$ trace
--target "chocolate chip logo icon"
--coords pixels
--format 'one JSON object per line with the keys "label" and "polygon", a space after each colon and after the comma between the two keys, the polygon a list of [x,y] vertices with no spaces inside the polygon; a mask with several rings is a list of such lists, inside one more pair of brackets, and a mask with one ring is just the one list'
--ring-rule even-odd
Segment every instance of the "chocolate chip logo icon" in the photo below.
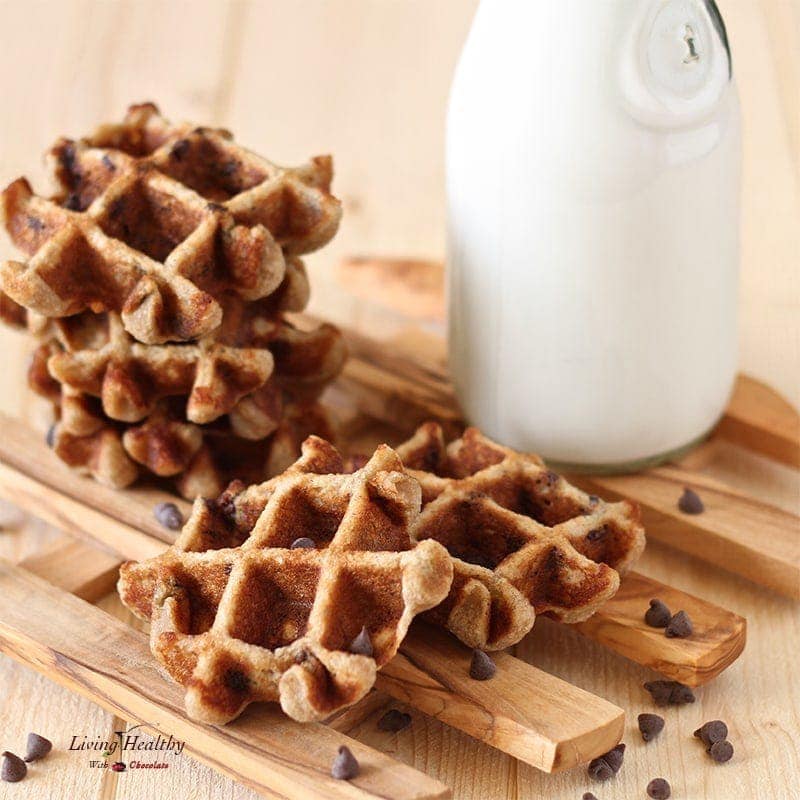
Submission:
{"label": "chocolate chip logo icon", "polygon": [[122,772],[126,771],[126,764],[122,762],[116,762],[111,765],[111,769],[116,772]]}

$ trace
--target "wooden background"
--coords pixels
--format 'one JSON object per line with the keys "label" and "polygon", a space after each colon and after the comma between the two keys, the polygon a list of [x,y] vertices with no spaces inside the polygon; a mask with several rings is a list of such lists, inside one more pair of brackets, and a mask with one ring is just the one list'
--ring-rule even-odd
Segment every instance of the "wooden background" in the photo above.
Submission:
{"label": "wooden background", "polygon": [[[154,99],[170,117],[230,127],[241,141],[277,161],[292,165],[315,153],[334,153],[337,173],[334,188],[345,204],[345,220],[336,242],[310,259],[315,311],[374,333],[388,333],[392,322],[358,305],[335,281],[332,266],[346,253],[443,256],[443,122],[449,79],[477,0],[266,0],[250,2],[0,1],[0,93],[6,113],[0,128],[0,183],[24,174],[45,189],[40,155],[57,135],[81,135],[100,121],[119,118],[129,102]],[[451,784],[457,798],[578,798],[590,788],[603,800],[643,797],[647,780],[660,775],[672,781],[674,798],[727,800],[734,798],[790,800],[800,797],[796,735],[800,727],[800,689],[795,678],[800,626],[796,605],[653,544],[642,562],[643,572],[726,605],[749,618],[750,644],[742,661],[701,694],[698,704],[667,713],[667,731],[646,749],[632,730],[625,736],[630,748],[625,767],[614,783],[590,787],[582,771],[547,777],[415,713],[413,726],[398,736],[376,732],[374,713],[356,727],[355,734]],[[741,363],[744,370],[771,383],[797,404],[800,397],[800,8],[799,0],[719,0],[728,27],[743,110],[744,136],[743,248],[741,292]],[[118,775],[86,768],[87,756],[63,752],[72,735],[107,736],[117,725],[109,715],[4,658],[0,662],[0,749],[21,750],[28,729],[50,736],[61,750],[35,769],[23,785],[0,784],[0,798],[131,800],[142,798],[251,798],[253,794],[186,758],[172,759],[169,771]],[[534,663],[627,708],[631,718],[650,707],[640,686],[647,673],[546,620],[518,650]],[[732,450],[715,467],[725,478],[797,510],[797,476]],[[30,417],[35,412],[22,386],[26,348],[19,334],[1,331],[0,409]],[[19,559],[54,534],[5,507],[0,520],[0,555]],[[737,751],[734,763],[713,767],[690,734],[700,721],[716,717],[727,719]],[[10,246],[2,241],[0,257],[11,256]]]}

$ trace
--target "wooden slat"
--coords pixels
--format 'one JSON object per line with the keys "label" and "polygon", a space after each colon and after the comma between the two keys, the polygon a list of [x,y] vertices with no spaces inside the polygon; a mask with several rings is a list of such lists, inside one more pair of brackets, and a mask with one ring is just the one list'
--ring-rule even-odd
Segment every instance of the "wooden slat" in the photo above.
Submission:
{"label": "wooden slat", "polygon": [[20,561],[19,566],[38,576],[57,587],[91,603],[96,602],[114,590],[119,571],[120,561],[118,557],[96,547],[91,548],[85,544],[69,536],[63,535],[47,548]]}
{"label": "wooden slat", "polygon": [[472,652],[443,630],[416,623],[401,646],[398,656],[378,674],[377,688],[440,720],[547,772],[554,772],[578,765],[606,752],[623,738],[624,712],[614,705],[505,653],[492,653],[498,671],[491,681],[474,681],[468,674]]}
{"label": "wooden slat", "polygon": [[743,447],[793,467],[800,468],[800,415],[792,405],[768,386],[748,376],[740,375],[727,409],[715,432],[717,436],[733,442]]}
{"label": "wooden slat", "polygon": [[[600,612],[574,628],[628,658],[632,650],[640,650],[637,662],[690,686],[697,686],[706,683],[732,664],[744,649],[746,642],[746,619],[731,612],[720,613],[719,607],[706,601],[634,573],[625,576],[617,594],[603,606]],[[692,636],[686,639],[667,638],[663,630],[647,626],[643,619],[651,598],[661,599],[674,612],[685,610],[691,618],[694,630]]]}
{"label": "wooden slat", "polygon": [[[503,656],[505,676],[488,684],[492,702],[487,704],[484,687],[468,677],[469,650],[447,636],[433,632],[434,641],[428,643],[424,637],[413,631],[401,647],[400,655],[379,673],[377,687],[443,721],[544,771],[567,768],[607,751],[621,739],[624,712],[618,707],[514,658]],[[131,548],[126,548],[126,530],[109,517],[107,523],[86,531],[88,537],[114,549],[123,558],[151,557],[167,547],[162,541],[152,539],[149,547],[143,549],[141,539],[148,536],[132,529]],[[38,509],[61,505],[64,501],[57,491],[39,483],[39,491],[35,495],[30,486],[24,494],[17,492],[18,501],[27,502],[25,509],[35,514]],[[84,515],[94,523],[105,514],[74,502],[71,519],[74,529],[81,526]],[[518,686],[537,686],[537,692],[524,708],[516,708]],[[93,561],[93,547],[83,544],[85,562]],[[87,480],[87,501],[91,501],[92,481]],[[0,481],[0,493],[10,483]],[[3,467],[8,474],[16,471]],[[143,502],[132,497],[129,502]],[[20,476],[32,484],[36,481]],[[452,654],[456,661],[447,660]]]}
{"label": "wooden slat", "polygon": [[[743,640],[738,633],[742,625],[741,618],[726,609],[708,604],[709,613],[716,621],[709,634],[690,647],[685,640],[669,640],[662,636],[645,639],[641,636],[641,620],[649,598],[661,596],[668,589],[663,584],[643,576],[634,576],[643,590],[642,607],[626,604],[622,613],[612,605],[600,609],[595,620],[602,623],[584,630],[585,634],[640,664],[658,663],[663,675],[695,685],[707,682],[734,660],[741,651]],[[156,555],[164,545],[174,540],[175,533],[160,528],[158,541],[94,508],[95,493],[104,494],[104,490],[93,481],[72,475],[68,485],[83,502],[78,502],[0,462],[0,495],[59,526],[61,518],[71,526],[68,531],[84,536],[83,530],[124,558],[141,559]],[[146,518],[149,498],[139,492],[117,492],[113,508],[127,519]],[[36,472],[40,454],[34,450],[28,463],[32,472]],[[41,441],[30,441],[31,448],[43,448]],[[0,460],[4,457],[3,439],[0,434]],[[470,734],[483,728],[477,723]],[[61,513],[53,514],[51,509],[62,509]],[[677,607],[682,607],[678,592]]]}
{"label": "wooden slat", "polygon": [[345,259],[337,265],[337,279],[355,296],[396,311],[411,319],[420,320],[442,320],[445,313],[444,286],[444,275],[441,262],[417,259],[402,259],[392,260],[393,270],[381,270],[381,265],[386,263],[385,259],[353,256]]}
{"label": "wooden slat", "polygon": [[[762,502],[757,498],[737,491],[701,474],[674,467],[659,467],[643,473],[620,476],[571,476],[570,480],[588,490],[607,498],[628,498],[642,505],[644,522],[648,537],[657,540],[793,598],[800,598],[800,519],[795,515]],[[677,504],[684,487],[690,487],[700,495],[705,506],[704,514],[686,515],[679,510]]]}
{"label": "wooden slat", "polygon": [[[147,646],[147,637],[95,607],[4,561],[0,561],[0,651],[30,666],[55,681],[87,697],[112,712],[128,720],[151,725],[186,742],[186,751],[201,761],[270,798],[316,799],[321,798],[390,798],[394,800],[430,800],[450,797],[447,787],[416,770],[321,724],[301,725],[285,717],[275,706],[262,704],[227,726],[219,727],[193,722],[184,713],[181,688],[161,676]],[[332,780],[329,769],[340,745],[348,746],[362,765],[360,776],[349,782]]]}
{"label": "wooden slat", "polygon": [[[64,465],[46,445],[43,435],[19,420],[0,412],[0,460],[75,499],[81,500],[89,481],[69,469],[64,469]],[[172,541],[153,515],[153,508],[157,503],[165,501],[175,502],[186,515],[191,504],[164,491],[145,486],[139,486],[128,489],[124,492],[93,482],[92,503],[93,507],[138,530],[165,541]],[[132,504],[125,499],[131,495],[140,502]]]}

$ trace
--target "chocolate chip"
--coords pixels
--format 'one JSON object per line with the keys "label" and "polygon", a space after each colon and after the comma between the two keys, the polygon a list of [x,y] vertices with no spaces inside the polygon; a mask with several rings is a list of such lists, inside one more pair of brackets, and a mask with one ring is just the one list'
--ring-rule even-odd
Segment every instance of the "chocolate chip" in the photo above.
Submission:
{"label": "chocolate chip", "polygon": [[331,774],[334,779],[341,780],[350,780],[359,774],[360,768],[359,764],[349,749],[345,746],[340,746],[336,757],[331,768]]}
{"label": "chocolate chip", "polygon": [[102,158],[102,163],[108,170],[112,172],[116,171],[116,167],[111,159],[108,154],[104,154]]}
{"label": "chocolate chip", "polygon": [[667,626],[672,616],[668,607],[660,599],[651,599],[649,604],[650,606],[645,614],[644,619],[647,625],[657,628],[663,628]]}
{"label": "chocolate chip", "polygon": [[587,541],[594,542],[602,539],[608,534],[608,530],[606,526],[602,526],[598,528],[591,531],[587,534]]}
{"label": "chocolate chip", "polygon": [[183,516],[178,508],[174,503],[168,502],[163,502],[157,504],[154,508],[154,516],[161,525],[172,530],[180,530],[184,524]]}
{"label": "chocolate chip", "polygon": [[53,423],[49,427],[45,437],[46,444],[50,449],[54,448],[57,429],[57,424]]}
{"label": "chocolate chip", "polygon": [[240,693],[244,693],[248,691],[250,686],[248,677],[243,671],[235,668],[228,668],[224,674],[223,679],[225,686],[234,692]]}
{"label": "chocolate chip", "polygon": [[718,763],[724,763],[728,761],[732,758],[734,751],[733,747],[729,741],[725,740],[721,741],[718,741],[712,744],[708,751],[713,760]]}
{"label": "chocolate chip", "polygon": [[290,546],[290,549],[313,549],[316,547],[315,542],[311,539],[307,537],[301,537],[294,540]]}
{"label": "chocolate chip", "polygon": [[705,509],[704,505],[700,497],[690,488],[686,487],[678,502],[678,508],[685,514],[695,515],[703,513]]}
{"label": "chocolate chip", "polygon": [[596,758],[591,761],[588,768],[588,773],[594,780],[605,781],[613,777],[614,773],[610,766],[601,758]]}
{"label": "chocolate chip", "polygon": [[79,195],[75,193],[71,193],[64,202],[64,205],[66,209],[74,211],[81,211],[81,200]]}
{"label": "chocolate chip", "polygon": [[10,782],[18,782],[25,778],[27,771],[27,766],[23,760],[14,754],[7,751],[2,753],[2,767],[0,767],[0,777],[3,781]]}
{"label": "chocolate chip", "polygon": [[615,774],[620,770],[624,759],[624,754],[626,747],[625,743],[620,743],[607,753],[603,757],[612,769]]}
{"label": "chocolate chip", "polygon": [[715,743],[727,739],[728,733],[728,729],[726,723],[721,720],[712,720],[704,724],[694,732],[694,736],[702,741],[707,750]]}
{"label": "chocolate chip", "polygon": [[190,148],[191,144],[187,139],[180,139],[171,147],[170,156],[179,162]]}
{"label": "chocolate chip", "polygon": [[680,705],[695,702],[695,696],[691,688],[676,681],[657,680],[645,683],[644,687],[651,695],[656,704],[660,706],[669,705]]}
{"label": "chocolate chip", "polygon": [[682,610],[673,615],[666,627],[665,633],[668,638],[686,638],[692,635],[693,631],[693,626],[690,618],[686,612]]}
{"label": "chocolate chip", "polygon": [[27,738],[27,753],[23,761],[32,762],[44,758],[52,749],[52,742],[36,733],[30,732]]}
{"label": "chocolate chip", "polygon": [[470,678],[481,681],[488,680],[494,677],[496,673],[496,665],[492,659],[484,652],[478,649],[474,649],[472,655],[469,671]]}
{"label": "chocolate chip", "polygon": [[582,800],[597,800],[596,796],[591,792],[587,792],[582,795]]}
{"label": "chocolate chip", "polygon": [[667,800],[671,795],[671,788],[669,783],[663,778],[657,778],[650,781],[646,789],[648,796],[654,800]]}
{"label": "chocolate chip", "polygon": [[396,709],[391,709],[384,714],[378,721],[377,726],[380,731],[397,732],[403,730],[411,724],[412,719],[410,714],[402,712]]}
{"label": "chocolate chip", "polygon": [[29,228],[33,230],[38,232],[44,229],[45,226],[43,221],[36,217],[28,216],[26,221]]}
{"label": "chocolate chip", "polygon": [[644,741],[647,742],[657,737],[659,733],[663,730],[665,723],[664,718],[656,714],[646,713],[638,714],[638,727]]}
{"label": "chocolate chip", "polygon": [[350,653],[360,655],[371,657],[373,656],[373,647],[369,633],[365,625],[356,637],[351,642],[348,649]]}
{"label": "chocolate chip", "polygon": [[619,771],[622,765],[624,757],[625,745],[621,743],[606,753],[594,759],[589,763],[588,770],[590,776],[596,780],[604,781],[609,779]]}

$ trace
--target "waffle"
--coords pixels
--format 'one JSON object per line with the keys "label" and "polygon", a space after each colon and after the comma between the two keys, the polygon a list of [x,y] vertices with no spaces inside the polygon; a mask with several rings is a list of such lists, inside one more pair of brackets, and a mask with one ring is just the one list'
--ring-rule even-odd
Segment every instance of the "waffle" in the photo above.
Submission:
{"label": "waffle", "polygon": [[329,191],[332,170],[330,158],[319,158],[298,169],[282,169],[234,144],[226,132],[168,123],[151,104],[132,107],[122,125],[105,126],[82,141],[60,140],[50,152],[50,162],[61,192],[51,200],[36,196],[23,178],[11,184],[2,194],[2,216],[13,241],[30,258],[25,264],[11,260],[0,266],[1,287],[14,302],[46,317],[67,317],[86,310],[119,312],[127,331],[138,341],[150,344],[198,339],[218,327],[223,316],[219,301],[230,293],[248,301],[268,297],[283,282],[287,256],[310,251],[329,241],[338,227],[341,208]]}
{"label": "waffle", "polygon": [[55,353],[48,361],[49,372],[60,384],[102,399],[103,410],[110,419],[126,422],[137,422],[145,419],[164,398],[187,395],[186,416],[191,423],[206,424],[229,412],[240,400],[265,384],[272,373],[274,364],[271,352],[260,348],[233,348],[206,341],[197,344],[145,345],[135,342],[124,329],[118,317],[109,316],[108,341],[102,348]]}
{"label": "waffle", "polygon": [[427,615],[434,621],[447,627],[466,644],[483,649],[499,649],[517,642],[530,628],[537,613],[571,624],[586,619],[617,591],[620,573],[632,566],[646,544],[637,506],[629,502],[609,503],[584,493],[547,468],[537,456],[522,454],[494,443],[473,428],[446,447],[440,426],[428,422],[397,450],[408,471],[422,486],[423,509],[412,527],[412,536],[419,541],[432,539],[444,545],[454,560],[454,582],[447,600]]}
{"label": "waffle", "polygon": [[[272,482],[269,498],[251,534],[241,545],[216,526],[217,504],[199,500],[178,542],[160,557],[138,564],[130,562],[122,566],[118,590],[124,603],[136,614],[151,621],[151,649],[170,675],[186,688],[186,708],[191,718],[214,723],[228,723],[253,701],[279,701],[285,713],[300,721],[317,720],[359,700],[372,688],[377,670],[393,657],[415,615],[438,604],[447,594],[452,576],[451,562],[444,548],[431,540],[414,545],[408,531],[419,510],[419,485],[403,473],[400,461],[391,449],[382,445],[364,468],[352,474],[317,474],[320,467],[341,465],[330,445],[314,436],[305,442],[300,463]],[[313,539],[317,547],[290,549],[291,542],[304,535]]]}

